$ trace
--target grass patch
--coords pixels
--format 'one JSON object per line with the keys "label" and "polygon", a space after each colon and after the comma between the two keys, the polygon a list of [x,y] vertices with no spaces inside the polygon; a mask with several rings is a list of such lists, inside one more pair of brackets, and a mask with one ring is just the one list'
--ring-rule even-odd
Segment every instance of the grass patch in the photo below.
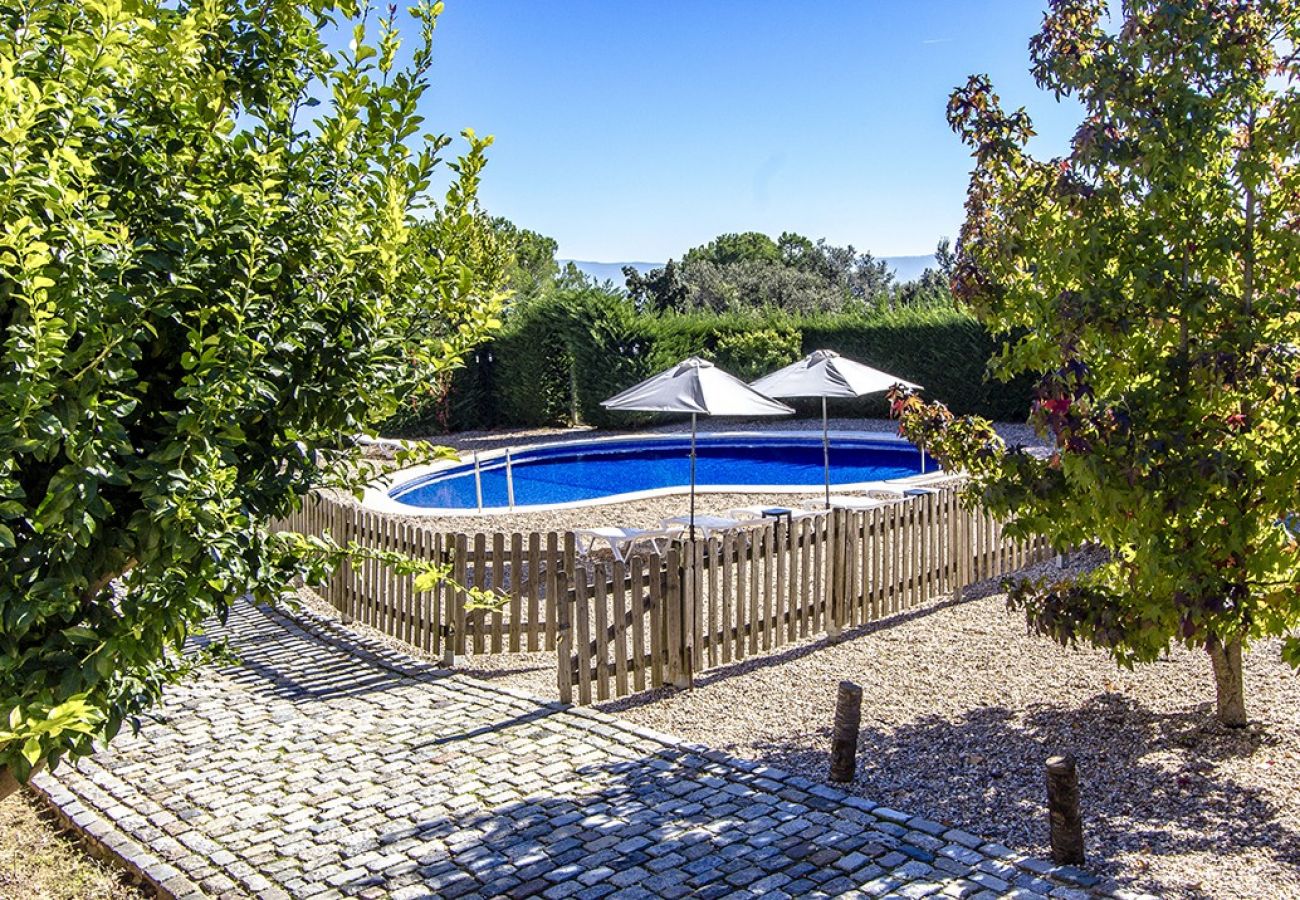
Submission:
{"label": "grass patch", "polygon": [[42,811],[34,799],[25,792],[19,791],[0,801],[0,897],[22,900],[140,900],[150,895],[142,892],[127,881],[124,874],[90,856],[77,842],[61,830],[50,815]]}

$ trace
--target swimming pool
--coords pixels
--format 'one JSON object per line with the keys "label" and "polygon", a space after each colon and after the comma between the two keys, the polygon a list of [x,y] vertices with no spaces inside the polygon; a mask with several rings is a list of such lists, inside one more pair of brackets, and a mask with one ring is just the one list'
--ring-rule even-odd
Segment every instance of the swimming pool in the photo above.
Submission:
{"label": "swimming pool", "polygon": [[[511,464],[516,508],[584,505],[687,490],[689,483],[689,435],[640,436],[611,438],[546,445],[511,451]],[[822,487],[824,478],[821,435],[817,433],[781,434],[706,434],[697,438],[697,492],[740,491],[802,492]],[[910,476],[938,468],[928,457],[922,466],[921,451],[903,439],[883,434],[839,433],[831,435],[831,484],[842,488],[866,482]],[[464,459],[402,481],[385,493],[401,507],[466,512],[478,507],[474,462]],[[506,510],[509,502],[504,451],[479,459],[484,511]]]}

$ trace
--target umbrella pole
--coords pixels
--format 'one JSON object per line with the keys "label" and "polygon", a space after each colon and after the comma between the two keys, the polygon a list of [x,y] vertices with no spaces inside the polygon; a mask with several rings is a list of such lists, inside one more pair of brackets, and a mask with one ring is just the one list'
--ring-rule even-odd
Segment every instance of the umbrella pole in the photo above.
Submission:
{"label": "umbrella pole", "polygon": [[827,412],[827,399],[823,395],[822,400],[823,426],[823,445],[824,467],[825,507],[830,509],[830,475],[829,452],[829,442]]}
{"label": "umbrella pole", "polygon": [[689,525],[690,540],[693,544],[695,540],[695,500],[696,478],[696,438],[697,414],[693,412],[691,418],[690,471],[690,492]]}

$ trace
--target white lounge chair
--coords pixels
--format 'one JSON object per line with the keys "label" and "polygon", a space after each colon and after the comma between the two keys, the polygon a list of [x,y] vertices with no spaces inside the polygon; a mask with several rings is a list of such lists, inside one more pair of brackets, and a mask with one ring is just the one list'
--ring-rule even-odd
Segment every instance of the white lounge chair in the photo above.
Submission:
{"label": "white lounge chair", "polygon": [[765,517],[771,518],[775,514],[782,516],[789,515],[791,520],[817,514],[813,511],[799,508],[788,508],[769,505],[756,505],[752,506],[734,508],[727,510],[727,515],[743,522],[761,519]]}
{"label": "white lounge chair", "polygon": [[626,562],[630,550],[638,543],[649,543],[657,554],[664,552],[671,541],[680,538],[684,530],[680,527],[668,527],[657,529],[643,529],[615,526],[602,526],[588,529],[574,529],[576,548],[578,555],[584,558],[589,557],[598,543],[603,542],[608,545],[615,559],[620,562]]}
{"label": "white lounge chair", "polygon": [[[729,529],[746,523],[734,518],[709,515],[696,515],[694,519],[695,528],[702,534],[707,537],[712,531]],[[663,519],[659,524],[663,527],[689,527],[691,520],[689,515],[683,515]]]}
{"label": "white lounge chair", "polygon": [[832,495],[829,499],[829,503],[832,508],[857,509],[870,509],[882,506],[894,501],[875,497],[838,495]]}
{"label": "white lounge chair", "polygon": [[901,499],[906,496],[909,486],[883,481],[875,481],[854,486],[852,490],[866,494],[876,494],[895,499]]}

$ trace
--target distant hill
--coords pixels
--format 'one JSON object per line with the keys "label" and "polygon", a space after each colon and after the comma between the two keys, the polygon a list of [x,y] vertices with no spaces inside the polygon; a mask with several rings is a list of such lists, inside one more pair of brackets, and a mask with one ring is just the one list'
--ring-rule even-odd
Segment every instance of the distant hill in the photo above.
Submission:
{"label": "distant hill", "polygon": [[613,281],[617,287],[623,287],[626,280],[622,272],[622,268],[629,265],[635,267],[639,272],[643,273],[663,265],[657,262],[603,262],[557,259],[561,267],[571,262],[582,272],[599,283],[608,280]]}
{"label": "distant hill", "polygon": [[[620,287],[626,283],[621,269],[628,264],[643,273],[651,269],[662,266],[663,262],[604,262],[558,259],[561,267],[570,261],[583,273],[599,282],[610,280]],[[894,270],[896,282],[905,282],[919,278],[924,269],[936,267],[934,255],[917,255],[912,256],[885,257],[881,258]]]}
{"label": "distant hill", "polygon": [[935,257],[931,254],[913,256],[883,257],[884,261],[893,269],[896,282],[906,282],[918,279],[926,268],[937,268]]}

